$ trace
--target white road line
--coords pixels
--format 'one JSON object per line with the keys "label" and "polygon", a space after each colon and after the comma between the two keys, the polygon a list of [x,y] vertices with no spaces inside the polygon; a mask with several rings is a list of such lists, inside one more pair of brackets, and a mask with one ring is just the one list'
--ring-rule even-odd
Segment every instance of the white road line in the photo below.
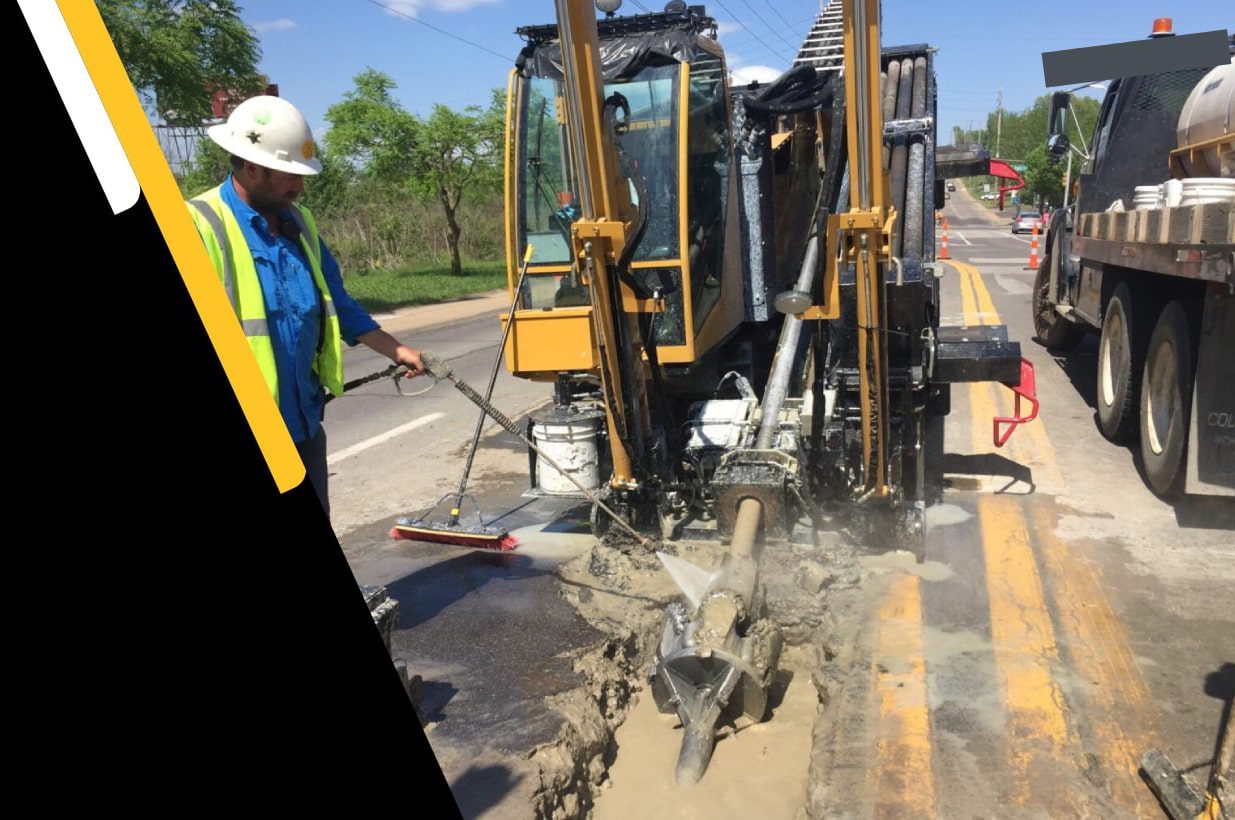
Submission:
{"label": "white road line", "polygon": [[955,234],[967,245],[972,245],[973,243],[968,240],[964,235],[964,234],[959,231],[955,231]]}
{"label": "white road line", "polygon": [[971,264],[1009,264],[1018,263],[1023,265],[1027,262],[1027,258],[1021,257],[981,257],[964,260]]}
{"label": "white road line", "polygon": [[339,451],[328,456],[327,460],[328,466],[332,466],[343,460],[386,442],[403,434],[432,423],[443,417],[446,413],[438,412],[416,419]]}
{"label": "white road line", "polygon": [[1032,288],[1027,284],[1016,279],[1011,278],[1004,274],[995,273],[994,278],[997,285],[1010,295],[1025,295],[1032,293]]}

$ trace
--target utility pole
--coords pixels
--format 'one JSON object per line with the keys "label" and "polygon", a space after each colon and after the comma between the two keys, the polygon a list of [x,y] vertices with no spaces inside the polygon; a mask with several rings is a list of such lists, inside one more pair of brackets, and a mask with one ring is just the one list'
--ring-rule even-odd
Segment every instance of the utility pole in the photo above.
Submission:
{"label": "utility pole", "polygon": [[995,158],[1001,157],[1000,149],[1001,145],[1002,117],[1002,84],[1000,84],[997,100],[997,133]]}

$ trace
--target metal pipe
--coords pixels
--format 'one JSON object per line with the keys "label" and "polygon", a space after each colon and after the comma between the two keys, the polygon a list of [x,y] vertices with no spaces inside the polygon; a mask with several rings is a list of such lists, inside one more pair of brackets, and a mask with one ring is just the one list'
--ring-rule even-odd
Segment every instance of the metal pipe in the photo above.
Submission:
{"label": "metal pipe", "polygon": [[[910,142],[904,210],[901,215],[902,226],[899,255],[905,259],[919,261],[923,258],[925,251],[923,246],[924,226],[924,204],[926,197],[925,162],[925,137],[910,136]],[[912,86],[911,117],[919,119],[926,117],[926,58],[920,56],[915,60]]]}
{"label": "metal pipe", "polygon": [[[899,219],[894,223],[892,235],[890,239],[891,256],[903,256],[903,230],[905,222],[906,194],[908,155],[908,136],[902,135],[894,137],[891,155],[890,178],[892,200],[891,204],[896,210]],[[895,113],[897,120],[907,120],[911,113],[911,101],[916,72],[913,60],[906,58],[901,63]]]}
{"label": "metal pipe", "polygon": [[[761,406],[762,417],[755,443],[755,449],[767,449],[773,446],[781,409],[787,396],[801,340],[802,320],[792,315],[786,315],[774,356],[771,373]],[[762,518],[762,504],[754,498],[745,498],[740,502],[729,552],[732,558],[749,558],[753,556]],[[822,232],[816,219],[816,228],[807,245],[796,289],[809,293],[813,292],[815,278],[818,271]]]}
{"label": "metal pipe", "polygon": [[[881,74],[882,88],[882,118],[885,123],[896,120],[896,95],[899,87],[900,67],[900,61],[892,60],[889,64],[887,71]],[[886,173],[890,168],[891,160],[891,146],[885,141],[882,150],[882,167]]]}
{"label": "metal pipe", "polygon": [[[771,373],[762,403],[762,418],[755,445],[756,449],[766,449],[772,446],[779,422],[779,414],[787,395],[800,340],[802,320],[792,315],[786,315],[774,356]],[[806,293],[813,293],[815,278],[818,270],[821,242],[821,230],[817,227],[808,244],[795,288]]]}
{"label": "metal pipe", "polygon": [[754,498],[745,498],[740,502],[734,525],[734,530],[731,544],[730,555],[736,558],[746,558],[753,557],[755,541],[757,537],[762,515],[762,503]]}

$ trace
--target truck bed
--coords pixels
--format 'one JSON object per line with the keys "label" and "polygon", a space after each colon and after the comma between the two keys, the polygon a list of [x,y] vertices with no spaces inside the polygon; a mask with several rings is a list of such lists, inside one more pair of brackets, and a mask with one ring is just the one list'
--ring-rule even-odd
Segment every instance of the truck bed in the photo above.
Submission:
{"label": "truck bed", "polygon": [[1078,229],[1072,239],[1071,252],[1085,259],[1168,275],[1230,284],[1235,282],[1235,206],[1229,203],[1216,203],[1148,210],[1080,214]]}

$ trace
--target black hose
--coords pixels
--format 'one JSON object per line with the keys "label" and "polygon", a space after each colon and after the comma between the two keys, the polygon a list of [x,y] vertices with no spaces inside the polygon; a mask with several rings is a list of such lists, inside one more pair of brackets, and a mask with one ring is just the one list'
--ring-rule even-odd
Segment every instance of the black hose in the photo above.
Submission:
{"label": "black hose", "polygon": [[811,66],[800,66],[787,72],[756,94],[745,94],[742,101],[748,111],[769,115],[786,115],[816,109],[830,104],[834,96],[834,82],[830,76],[821,75]]}
{"label": "black hose", "polygon": [[629,103],[623,95],[615,93],[605,100],[603,117],[606,127],[609,131],[618,155],[621,173],[634,185],[638,199],[637,220],[634,231],[630,235],[617,264],[617,272],[620,279],[638,293],[643,289],[630,277],[629,267],[646,231],[648,202],[646,183],[640,171],[630,160],[623,147],[616,114],[619,109],[623,112],[627,121],[631,117]]}
{"label": "black hose", "polygon": [[656,327],[658,314],[652,312],[649,316],[645,338],[645,348],[647,353],[657,401],[660,407],[662,416],[665,420],[665,433],[670,452],[682,452],[678,440],[678,427],[670,404],[658,355],[658,343],[656,339]]}

